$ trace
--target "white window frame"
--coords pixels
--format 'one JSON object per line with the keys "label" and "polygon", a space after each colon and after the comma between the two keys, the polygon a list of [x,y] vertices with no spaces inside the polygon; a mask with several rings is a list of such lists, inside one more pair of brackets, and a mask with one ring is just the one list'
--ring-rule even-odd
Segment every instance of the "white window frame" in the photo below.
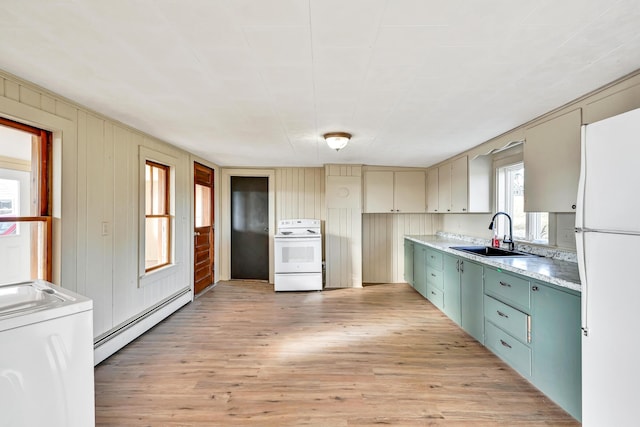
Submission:
{"label": "white window frame", "polygon": [[[521,144],[496,154],[493,163],[495,175],[495,206],[496,212],[500,210],[499,204],[501,192],[500,185],[501,182],[500,175],[502,169],[518,166],[521,164],[524,168],[523,153],[523,146]],[[548,246],[550,243],[550,226],[551,218],[548,218],[547,241],[532,239],[532,236],[539,234],[536,228],[540,228],[541,213],[537,213],[527,212],[525,222],[526,234],[525,238],[514,236],[513,240],[516,241]],[[506,219],[501,216],[495,219],[498,221],[500,231],[501,229],[506,231],[499,236],[502,239],[507,232],[508,225]],[[509,200],[506,200],[505,206],[502,210],[512,216],[513,208]],[[507,192],[505,188],[502,193]]]}
{"label": "white window frame", "polygon": [[[138,199],[139,203],[138,208],[139,212],[138,263],[138,269],[139,275],[138,286],[143,287],[173,273],[177,265],[175,261],[175,246],[176,238],[175,233],[176,229],[175,224],[175,201],[176,197],[175,186],[176,166],[178,161],[175,157],[141,146],[139,150],[139,195]],[[170,230],[170,263],[164,266],[147,272],[145,264],[145,232],[146,217],[145,200],[146,183],[145,170],[147,161],[158,163],[169,167],[169,213],[171,217],[169,222]]]}

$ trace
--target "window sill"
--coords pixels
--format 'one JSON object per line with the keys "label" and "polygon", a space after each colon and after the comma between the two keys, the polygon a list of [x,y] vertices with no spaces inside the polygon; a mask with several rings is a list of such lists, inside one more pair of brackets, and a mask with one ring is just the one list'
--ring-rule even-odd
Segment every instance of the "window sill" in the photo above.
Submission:
{"label": "window sill", "polygon": [[170,276],[176,273],[177,269],[177,264],[170,264],[163,267],[145,273],[139,277],[138,283],[138,287],[141,288],[156,282],[160,280]]}

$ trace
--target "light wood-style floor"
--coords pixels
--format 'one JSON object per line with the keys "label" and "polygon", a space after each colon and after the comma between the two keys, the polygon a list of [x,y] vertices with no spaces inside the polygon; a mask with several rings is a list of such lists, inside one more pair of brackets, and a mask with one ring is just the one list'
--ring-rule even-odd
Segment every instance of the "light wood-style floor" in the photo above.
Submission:
{"label": "light wood-style floor", "polygon": [[465,333],[406,284],[371,285],[361,289],[344,289],[307,293],[274,293],[270,285],[248,282],[223,282],[96,367],[96,425],[131,426],[355,426],[378,425],[413,426],[444,425],[567,426],[579,424],[496,357]]}

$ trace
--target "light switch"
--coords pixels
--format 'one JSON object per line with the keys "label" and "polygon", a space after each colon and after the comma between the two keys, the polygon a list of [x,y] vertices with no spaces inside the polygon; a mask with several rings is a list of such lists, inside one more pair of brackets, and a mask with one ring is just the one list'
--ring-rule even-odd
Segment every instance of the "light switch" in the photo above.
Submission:
{"label": "light switch", "polygon": [[108,236],[109,234],[109,223],[107,222],[102,222],[102,236]]}

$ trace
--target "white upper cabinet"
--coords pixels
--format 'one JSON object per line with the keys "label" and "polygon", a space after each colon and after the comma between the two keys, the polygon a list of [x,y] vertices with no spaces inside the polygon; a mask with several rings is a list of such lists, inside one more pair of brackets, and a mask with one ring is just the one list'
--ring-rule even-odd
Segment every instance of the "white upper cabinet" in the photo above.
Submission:
{"label": "white upper cabinet", "polygon": [[425,171],[396,171],[394,185],[394,204],[396,211],[401,213],[416,212],[422,213],[426,211],[426,176]]}
{"label": "white upper cabinet", "polygon": [[468,193],[467,182],[468,177],[467,172],[467,156],[463,156],[451,162],[446,163],[438,168],[438,204],[441,213],[454,213],[467,212],[467,197]]}
{"label": "white upper cabinet", "polygon": [[451,164],[451,212],[468,212],[468,171],[467,156],[465,156],[454,160]]}
{"label": "white upper cabinet", "polygon": [[424,171],[413,170],[409,171],[370,170],[364,172],[364,195],[365,213],[421,213],[426,212],[426,176]]}
{"label": "white upper cabinet", "polygon": [[[481,156],[471,159],[467,156],[463,156],[441,165],[437,168],[433,168],[428,171],[429,190],[428,195],[429,199],[428,208],[429,212],[450,213],[483,212],[491,212],[490,196],[491,192],[491,158],[487,156]],[[437,195],[431,194],[437,191]],[[435,186],[437,190],[432,190]]]}
{"label": "white upper cabinet", "polygon": [[364,171],[364,205],[364,213],[383,213],[394,212],[394,171]]}
{"label": "white upper cabinet", "polygon": [[437,168],[438,174],[438,200],[439,212],[444,213],[451,212],[451,163],[447,163],[442,165]]}
{"label": "white upper cabinet", "polygon": [[439,173],[438,168],[432,168],[427,171],[427,212],[434,213],[439,213]]}
{"label": "white upper cabinet", "polygon": [[577,192],[580,169],[580,146],[582,117],[580,108],[537,125],[525,131],[526,142],[524,146],[525,188],[524,211],[529,212],[568,212],[575,213]]}

